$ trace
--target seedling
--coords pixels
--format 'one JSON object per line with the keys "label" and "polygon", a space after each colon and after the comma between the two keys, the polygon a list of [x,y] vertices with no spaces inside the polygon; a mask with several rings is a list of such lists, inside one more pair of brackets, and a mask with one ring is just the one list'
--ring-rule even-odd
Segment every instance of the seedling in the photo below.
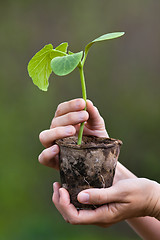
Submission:
{"label": "seedling", "polygon": [[[110,33],[103,35],[89,43],[85,48],[85,52],[81,51],[77,53],[74,53],[70,51],[69,50],[67,54],[68,44],[69,43],[65,42],[62,43],[54,49],[52,45],[52,44],[45,45],[43,49],[36,53],[30,61],[28,65],[28,71],[29,75],[32,79],[34,84],[38,86],[40,90],[47,91],[49,84],[49,78],[52,72],[53,71],[56,75],[60,76],[64,76],[70,73],[77,67],[79,68],[81,83],[83,100],[84,99],[86,103],[86,101],[87,97],[85,79],[84,74],[84,65],[90,48],[94,43],[112,39],[120,37],[125,34],[123,33],[125,32],[113,32],[115,33]],[[80,145],[82,140],[83,131],[84,125],[84,121],[82,124],[81,122],[78,138],[78,145]],[[86,110],[86,106],[85,109],[83,110]]]}

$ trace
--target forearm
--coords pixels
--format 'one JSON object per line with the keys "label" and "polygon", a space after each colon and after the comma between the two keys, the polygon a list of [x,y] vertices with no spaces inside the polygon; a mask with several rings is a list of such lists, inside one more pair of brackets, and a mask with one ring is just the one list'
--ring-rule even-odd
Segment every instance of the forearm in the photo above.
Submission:
{"label": "forearm", "polygon": [[[159,240],[160,238],[160,221],[156,220],[160,218],[159,213],[160,215],[160,198],[159,196],[159,201],[157,202],[155,211],[157,214],[156,218],[145,216],[147,217],[142,217],[134,218],[126,220],[126,221],[130,226],[138,235],[142,237],[142,239],[148,240],[152,239],[153,240]],[[115,180],[116,181],[129,178],[136,178],[136,176],[132,173],[120,163],[118,162],[117,166],[117,170]],[[160,190],[158,191],[158,186],[156,190],[160,193]]]}
{"label": "forearm", "polygon": [[136,175],[135,175],[124,166],[119,162],[117,162],[116,172],[115,174],[114,183],[118,182],[120,180],[135,178],[137,178]]}
{"label": "forearm", "polygon": [[142,217],[130,219],[126,221],[131,227],[142,239],[147,240],[159,240],[160,238],[160,221],[159,221],[153,217],[148,217],[148,216],[146,217]]}

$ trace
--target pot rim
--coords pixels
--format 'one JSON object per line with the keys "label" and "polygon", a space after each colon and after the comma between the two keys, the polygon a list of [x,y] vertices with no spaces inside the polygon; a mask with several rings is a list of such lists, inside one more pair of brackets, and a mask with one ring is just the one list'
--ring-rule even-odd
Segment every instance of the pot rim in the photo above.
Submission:
{"label": "pot rim", "polygon": [[[104,148],[102,149],[111,148],[117,146],[121,146],[123,144],[121,140],[112,138],[108,138],[92,136],[83,136],[82,143],[81,145],[77,145],[77,139],[79,139],[75,136],[71,136],[73,137],[69,137],[57,140],[55,142],[58,146],[63,147],[75,149],[79,150],[84,149],[91,149]],[[88,139],[92,139],[91,143],[87,143],[86,140]],[[68,142],[71,141],[70,143]]]}

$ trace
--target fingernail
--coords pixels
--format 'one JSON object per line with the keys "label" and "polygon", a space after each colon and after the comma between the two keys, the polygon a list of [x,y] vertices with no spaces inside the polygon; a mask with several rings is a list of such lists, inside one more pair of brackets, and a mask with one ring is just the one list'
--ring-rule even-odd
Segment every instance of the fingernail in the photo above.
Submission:
{"label": "fingernail", "polygon": [[76,106],[78,110],[82,105],[82,99],[78,99],[76,102]]}
{"label": "fingernail", "polygon": [[79,201],[83,203],[88,203],[89,201],[89,194],[87,193],[80,193],[78,196]]}
{"label": "fingernail", "polygon": [[53,145],[52,148],[52,152],[55,153],[56,153],[58,149],[57,150],[57,145]]}
{"label": "fingernail", "polygon": [[71,126],[67,126],[65,130],[67,134],[71,135],[72,133],[73,135],[73,128]]}
{"label": "fingernail", "polygon": [[83,112],[79,112],[79,118],[80,120],[84,120],[84,119],[86,116],[86,112],[82,111]]}

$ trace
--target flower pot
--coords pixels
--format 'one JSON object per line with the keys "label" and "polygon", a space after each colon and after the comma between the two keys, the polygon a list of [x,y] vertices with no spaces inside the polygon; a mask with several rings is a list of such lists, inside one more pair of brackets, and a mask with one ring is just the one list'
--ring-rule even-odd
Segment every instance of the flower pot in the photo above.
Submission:
{"label": "flower pot", "polygon": [[80,204],[77,200],[77,196],[79,192],[85,189],[92,188],[106,188],[111,186],[113,181],[116,166],[118,157],[120,152],[120,147],[123,143],[119,140],[108,138],[100,138],[92,136],[83,136],[82,144],[77,146],[77,137],[73,136],[75,137],[70,137],[61,139],[56,141],[60,148],[59,158],[60,172],[61,183],[64,188],[68,190],[71,199],[71,203],[78,209],[94,209],[99,206]]}

